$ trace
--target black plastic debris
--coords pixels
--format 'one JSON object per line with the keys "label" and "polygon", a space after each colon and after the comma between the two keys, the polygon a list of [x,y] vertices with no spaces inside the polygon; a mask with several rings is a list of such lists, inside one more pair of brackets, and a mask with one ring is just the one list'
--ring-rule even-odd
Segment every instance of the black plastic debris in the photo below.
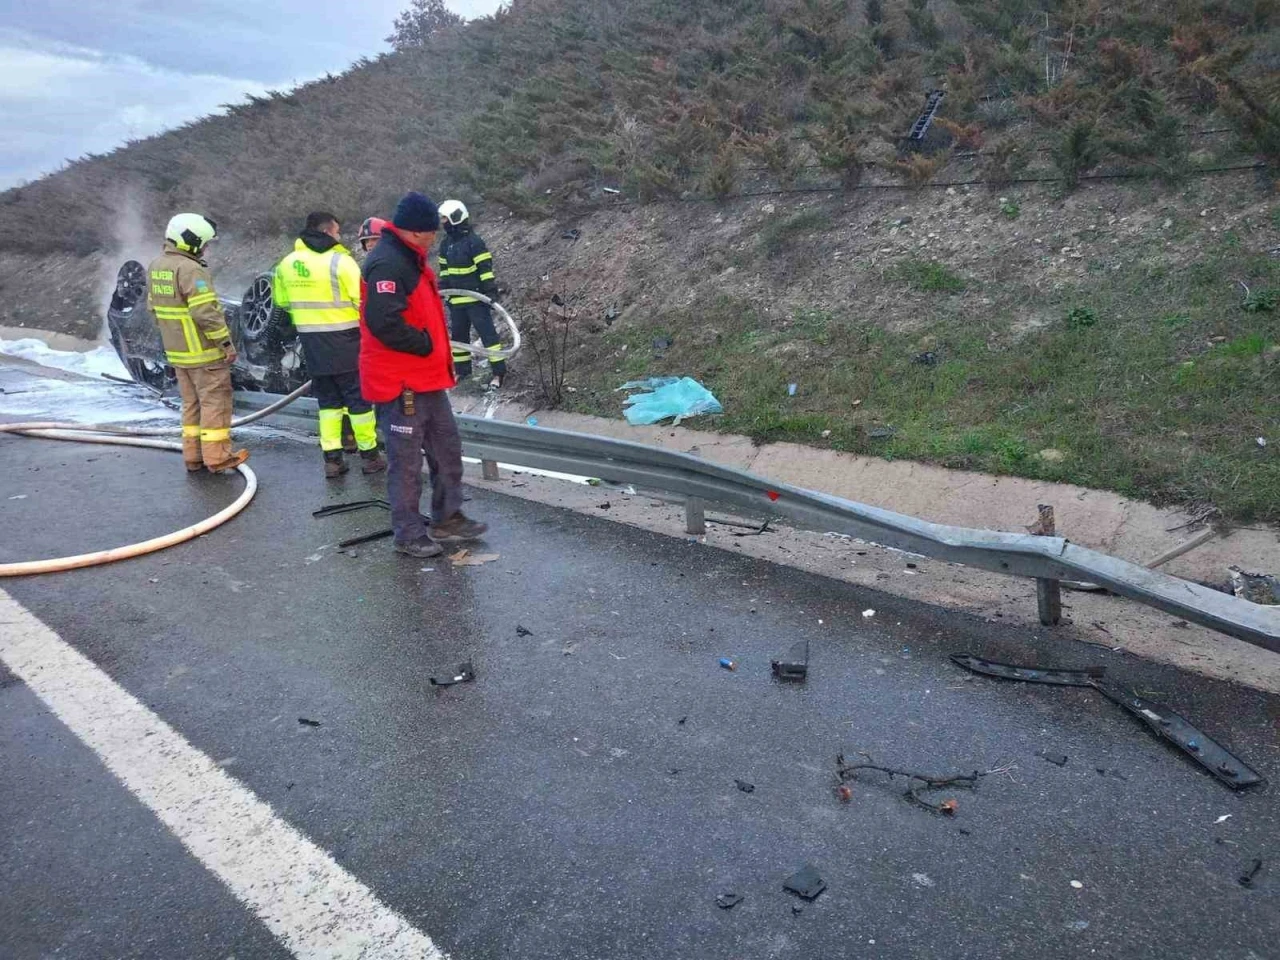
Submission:
{"label": "black plastic debris", "polygon": [[302,717],[298,717],[298,723],[301,725],[314,728],[322,726],[321,721],[314,720]]}
{"label": "black plastic debris", "polygon": [[517,624],[516,630],[517,636],[524,637],[533,636],[533,631],[530,630],[522,625]]}
{"label": "black plastic debris", "polygon": [[441,677],[433,676],[429,677],[430,686],[447,687],[474,680],[475,676],[473,665],[471,661],[466,661],[460,664],[449,673]]}
{"label": "black plastic debris", "polygon": [[935,366],[938,362],[939,358],[935,351],[927,351],[916,355],[912,359],[913,364],[928,366]]}
{"label": "black plastic debris", "polygon": [[1260,873],[1263,867],[1263,861],[1260,859],[1254,859],[1246,870],[1239,876],[1238,881],[1242,886],[1248,887],[1252,887],[1257,877]]}
{"label": "black plastic debris", "polygon": [[575,241],[579,239],[581,235],[580,229],[575,228],[570,229],[562,232],[561,237],[563,239],[571,241]]}
{"label": "black plastic debris", "polygon": [[813,865],[808,864],[784,881],[784,889],[810,901],[814,900],[826,889],[827,885]]}
{"label": "black plastic debris", "polygon": [[743,896],[736,893],[721,893],[716,898],[716,904],[721,908],[727,910],[731,909],[744,900]]}
{"label": "black plastic debris", "polygon": [[743,792],[749,794],[755,792],[755,785],[740,779],[735,779],[735,783],[738,789]]}
{"label": "black plastic debris", "polygon": [[688,715],[686,715],[681,717],[677,721],[677,725],[684,726],[688,719]]}
{"label": "black plastic debris", "polygon": [[802,640],[793,644],[787,655],[771,661],[771,668],[774,677],[782,681],[795,682],[805,682],[807,678],[807,670],[809,655],[809,640]]}
{"label": "black plastic debris", "polygon": [[654,339],[652,345],[655,356],[661,357],[670,347],[674,345],[674,338],[670,336],[662,336]]}
{"label": "black plastic debris", "polygon": [[1091,667],[1084,670],[1068,670],[1015,665],[991,661],[967,654],[954,654],[951,658],[954,663],[971,672],[998,678],[1051,685],[1090,687],[1132,715],[1154,734],[1179,750],[1232,789],[1239,790],[1265,782],[1264,778],[1221,745],[1164,705],[1146,699],[1103,681],[1104,671],[1099,667]]}
{"label": "black plastic debris", "polygon": [[792,905],[792,913],[795,917],[801,915],[804,911],[804,904],[796,903]]}
{"label": "black plastic debris", "polygon": [[1062,767],[1066,765],[1068,758],[1066,755],[1043,750],[1037,751],[1037,755],[1048,762],[1057,766]]}

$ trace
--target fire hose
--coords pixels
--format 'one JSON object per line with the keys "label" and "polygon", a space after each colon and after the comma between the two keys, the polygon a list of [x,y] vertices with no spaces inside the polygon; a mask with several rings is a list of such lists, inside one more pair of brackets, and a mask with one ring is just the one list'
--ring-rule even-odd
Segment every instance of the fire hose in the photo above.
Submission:
{"label": "fire hose", "polygon": [[[245,486],[235,501],[217,513],[191,526],[141,542],[73,556],[0,564],[0,577],[24,576],[64,571],[104,564],[146,555],[196,538],[224,524],[242,512],[254,498],[258,488],[257,476],[248,465],[242,464],[235,469],[245,478]],[[181,427],[130,427],[117,424],[86,424],[56,421],[32,421],[0,424],[0,433],[56,440],[146,448],[182,452],[182,444],[158,438],[180,435]],[[491,298],[474,291],[443,289],[441,296],[464,295],[485,302],[493,308],[511,332],[512,345],[497,350],[450,340],[450,347],[490,361],[509,359],[517,354],[522,344],[520,331],[507,310]],[[233,428],[249,425],[275,413],[307,394],[312,386],[310,381],[261,410],[232,421]]]}

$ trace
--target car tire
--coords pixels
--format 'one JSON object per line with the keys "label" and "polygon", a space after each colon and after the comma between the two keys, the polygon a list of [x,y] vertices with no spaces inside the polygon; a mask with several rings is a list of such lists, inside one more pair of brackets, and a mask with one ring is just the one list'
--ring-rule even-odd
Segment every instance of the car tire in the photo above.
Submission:
{"label": "car tire", "polygon": [[274,307],[271,275],[264,273],[255,278],[241,299],[239,313],[239,330],[244,341],[251,343],[273,343],[282,342],[289,320],[286,312]]}

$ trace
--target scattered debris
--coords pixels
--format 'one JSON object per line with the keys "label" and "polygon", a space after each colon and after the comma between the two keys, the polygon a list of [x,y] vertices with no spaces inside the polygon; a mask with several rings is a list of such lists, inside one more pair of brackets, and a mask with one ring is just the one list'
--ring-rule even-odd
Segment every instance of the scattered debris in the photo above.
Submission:
{"label": "scattered debris", "polygon": [[420,572],[426,573],[430,573],[435,571],[435,567],[424,567],[420,568]]}
{"label": "scattered debris", "polygon": [[7,498],[11,501],[24,500],[28,498],[28,495],[25,494],[21,495],[17,495]]}
{"label": "scattered debris", "polygon": [[1151,732],[1175,746],[1233,790],[1239,790],[1262,783],[1263,778],[1218,743],[1195,728],[1181,716],[1162,705],[1103,681],[1104,669],[1099,667],[1075,670],[1020,666],[991,661],[967,654],[952,654],[952,661],[966,670],[991,677],[1051,685],[1089,687],[1128,712],[1146,726]]}
{"label": "scattered debris", "polygon": [[807,864],[784,881],[784,889],[795,894],[806,900],[811,901],[815,899],[825,890],[827,885],[813,865]]}
{"label": "scattered debris", "polygon": [[319,727],[322,725],[321,721],[314,720],[302,717],[298,717],[298,723],[301,725],[314,728]]}
{"label": "scattered debris", "polygon": [[736,662],[728,657],[723,657],[718,660],[720,666],[725,669],[732,671],[736,670]]}
{"label": "scattered debris", "polygon": [[575,241],[579,239],[581,235],[581,231],[577,228],[573,228],[562,232],[561,239],[572,241]]}
{"label": "scattered debris", "polygon": [[[950,816],[954,816],[958,808],[958,801],[953,798],[949,798],[941,803],[938,808],[941,813]],[[961,832],[967,835],[969,831],[962,829]]]}
{"label": "scattered debris", "polygon": [[530,630],[522,625],[517,624],[516,629],[517,636],[523,637],[534,636],[533,631]]}
{"label": "scattered debris", "polygon": [[1260,436],[1256,438],[1257,447],[1265,449],[1268,444],[1267,438]]}
{"label": "scattered debris", "polygon": [[1066,755],[1041,750],[1043,751],[1037,751],[1037,755],[1048,762],[1057,766],[1062,767],[1066,765],[1068,758]]}
{"label": "scattered debris", "polygon": [[1226,814],[1220,816],[1215,820],[1214,825],[1220,824],[1233,817],[1233,814]]}
{"label": "scattered debris", "polygon": [[804,911],[804,905],[799,903],[792,904],[792,912],[793,916],[797,916],[801,915]]}
{"label": "scattered debris", "polygon": [[1070,886],[1075,889],[1083,889],[1083,883],[1077,880],[1070,880]]}
{"label": "scattered debris", "polygon": [[840,801],[846,803],[851,801],[853,796],[851,788],[846,784],[840,784],[835,791]]}
{"label": "scattered debris", "polygon": [[771,669],[774,677],[782,681],[805,682],[807,678],[807,670],[809,655],[809,640],[802,640],[793,644],[787,655],[771,661]]}
{"label": "scattered debris", "polygon": [[936,886],[936,882],[926,874],[922,873],[912,873],[912,880],[919,886],[926,888],[931,888]]}
{"label": "scattered debris", "polygon": [[888,426],[875,427],[868,431],[867,436],[871,439],[885,439],[893,437],[897,432],[896,428]]}
{"label": "scattered debris", "polygon": [[606,511],[611,509],[611,503],[608,501],[606,501],[597,505],[597,509],[606,510]]}
{"label": "scattered debris", "polygon": [[867,609],[862,612],[863,618],[868,619],[874,617],[875,613],[875,609]]}
{"label": "scattered debris", "polygon": [[1260,873],[1263,867],[1263,861],[1259,858],[1255,858],[1251,863],[1247,869],[1239,876],[1238,881],[1242,886],[1248,887],[1252,887],[1257,877]]}
{"label": "scattered debris", "polygon": [[735,784],[740,791],[749,794],[755,792],[755,785],[740,779],[735,779]]}
{"label": "scattered debris", "polygon": [[933,366],[937,364],[939,359],[936,353],[932,351],[927,351],[916,355],[912,359],[913,364],[928,366]]}
{"label": "scattered debris", "polygon": [[619,189],[608,187],[602,187],[602,192],[613,195],[618,195],[622,193]]}
{"label": "scattered debris", "polygon": [[677,721],[677,725],[683,726],[688,719],[688,715],[680,717]]}
{"label": "scattered debris", "polygon": [[721,908],[727,910],[731,909],[744,900],[743,896],[736,893],[721,893],[716,898],[716,904]]}
{"label": "scattered debris", "polygon": [[1260,605],[1280,605],[1280,580],[1271,575],[1244,572],[1236,567],[1230,567],[1231,588],[1235,596]]}
{"label": "scattered debris", "polygon": [[798,386],[796,383],[790,383],[788,386],[788,396],[794,396],[797,394]]}
{"label": "scattered debris", "polygon": [[500,554],[471,554],[468,549],[462,549],[457,553],[450,556],[449,558],[455,567],[468,566],[480,566],[500,559]]}
{"label": "scattered debris", "polygon": [[1089,921],[1081,920],[1067,921],[1064,925],[1067,929],[1073,932],[1084,932],[1090,925]]}
{"label": "scattered debris", "polygon": [[675,426],[684,418],[704,414],[719,414],[723,412],[721,404],[707,388],[697,381],[687,377],[666,377],[635,381],[630,381],[622,385],[618,390],[637,389],[650,391],[629,396],[624,402],[626,420],[632,425],[654,424],[673,416]]}
{"label": "scattered debris", "polygon": [[[947,813],[953,815],[957,804],[953,799],[939,804],[931,803],[923,795],[948,786],[975,787],[979,779],[995,773],[1008,771],[1008,767],[996,770],[980,771],[976,770],[969,774],[957,774],[942,776],[935,776],[889,767],[875,763],[868,753],[859,753],[866,761],[858,763],[847,763],[843,754],[837,756],[837,776],[842,783],[854,779],[859,771],[874,771],[887,774],[891,782],[895,777],[903,777],[908,783],[903,797],[936,813]],[[943,810],[947,803],[951,804],[950,809]]]}
{"label": "scattered debris", "polygon": [[443,677],[432,676],[428,678],[431,686],[438,687],[447,687],[474,680],[475,674],[472,661],[469,660],[459,664]]}

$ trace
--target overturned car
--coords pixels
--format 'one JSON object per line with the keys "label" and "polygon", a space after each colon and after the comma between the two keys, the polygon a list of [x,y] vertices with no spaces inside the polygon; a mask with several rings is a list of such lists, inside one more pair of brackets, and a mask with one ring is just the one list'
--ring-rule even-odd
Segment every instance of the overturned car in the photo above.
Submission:
{"label": "overturned car", "polygon": [[[257,275],[239,301],[220,297],[230,332],[239,356],[231,371],[233,387],[238,390],[290,393],[309,379],[296,334],[287,312],[274,307],[270,273]],[[147,271],[142,263],[131,259],[120,267],[107,313],[108,328],[111,344],[134,379],[161,391],[175,384],[174,370],[167,362],[158,327],[147,305]]]}

